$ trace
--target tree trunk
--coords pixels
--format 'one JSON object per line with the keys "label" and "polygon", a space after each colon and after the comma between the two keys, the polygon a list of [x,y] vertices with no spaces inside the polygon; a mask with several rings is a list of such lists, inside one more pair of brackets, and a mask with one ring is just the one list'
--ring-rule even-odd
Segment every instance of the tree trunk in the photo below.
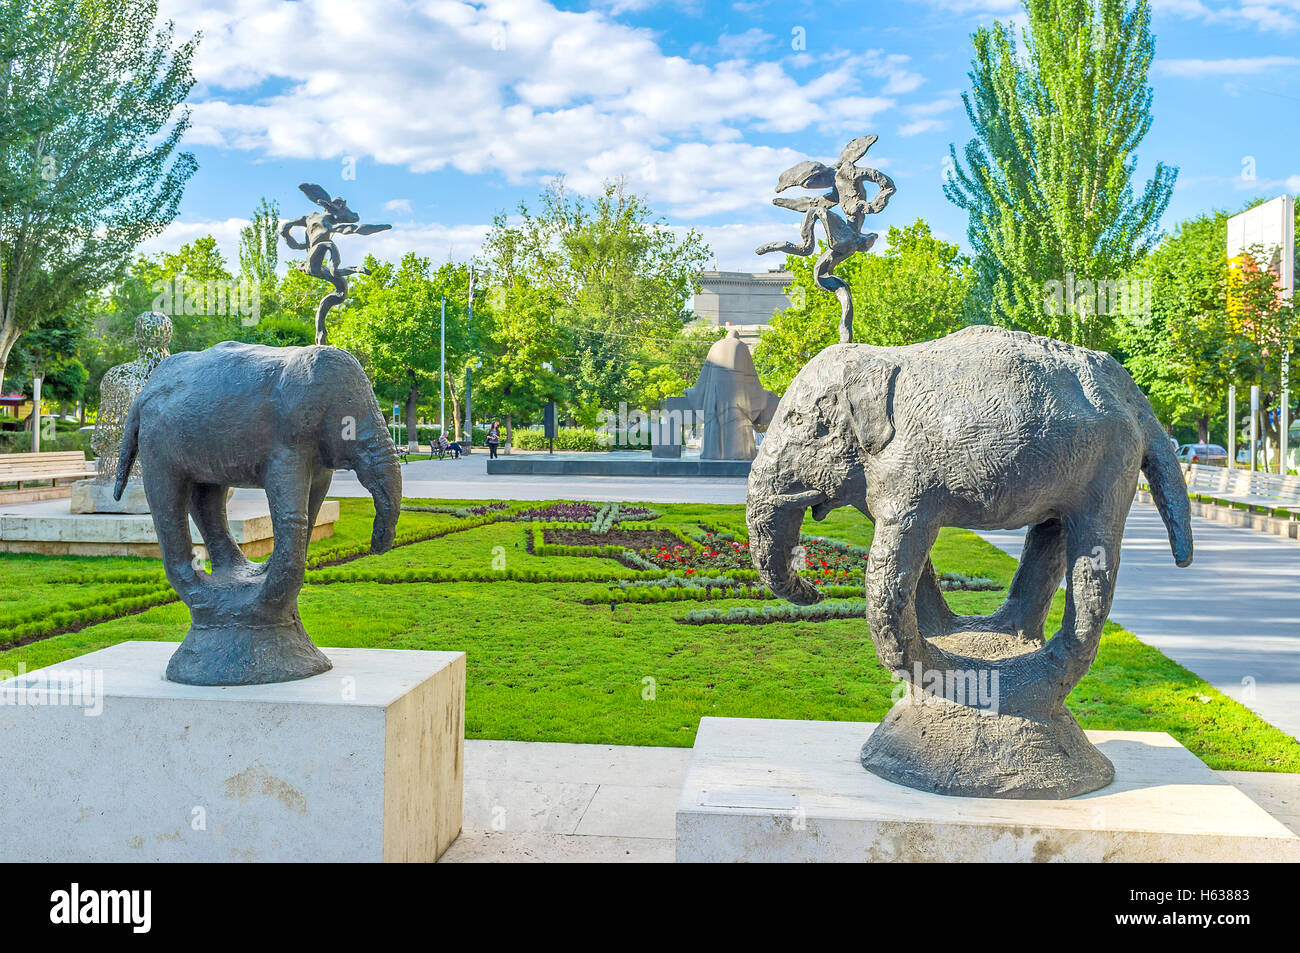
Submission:
{"label": "tree trunk", "polygon": [[459,405],[454,382],[454,378],[448,371],[445,375],[447,383],[448,391],[451,398],[453,413],[453,423],[455,439],[458,443],[461,439],[461,435],[462,431],[460,417]]}
{"label": "tree trunk", "polygon": [[507,414],[506,430],[505,453],[509,455],[512,445],[512,414]]}
{"label": "tree trunk", "polygon": [[409,452],[415,452],[418,448],[418,435],[416,417],[416,410],[419,391],[413,370],[408,372],[408,377],[410,381],[410,388],[406,399],[405,412],[407,431],[407,447]]}
{"label": "tree trunk", "polygon": [[1204,414],[1196,418],[1198,437],[1198,443],[1207,443],[1209,438],[1209,418],[1208,414]]}

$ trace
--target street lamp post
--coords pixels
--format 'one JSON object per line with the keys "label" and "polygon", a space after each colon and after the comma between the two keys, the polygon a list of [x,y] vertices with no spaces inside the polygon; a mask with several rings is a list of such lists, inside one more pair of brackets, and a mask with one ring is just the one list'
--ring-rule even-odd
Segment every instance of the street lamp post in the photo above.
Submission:
{"label": "street lamp post", "polygon": [[445,334],[446,300],[444,295],[441,302],[440,337],[440,372],[439,376],[440,390],[440,411],[439,416],[440,436],[445,435],[446,431],[445,422],[445,383],[446,379],[445,368]]}
{"label": "street lamp post", "polygon": [[470,354],[466,364],[465,379],[465,410],[464,414],[465,430],[462,441],[465,453],[472,453],[473,441],[471,375],[473,365],[472,328],[475,270],[471,263],[469,270],[469,277],[467,311],[467,343],[470,348]]}
{"label": "street lamp post", "polygon": [[32,422],[32,453],[40,452],[41,435],[40,431],[42,422],[41,413],[41,392],[43,380],[42,375],[38,374],[33,376],[33,410],[31,418]]}

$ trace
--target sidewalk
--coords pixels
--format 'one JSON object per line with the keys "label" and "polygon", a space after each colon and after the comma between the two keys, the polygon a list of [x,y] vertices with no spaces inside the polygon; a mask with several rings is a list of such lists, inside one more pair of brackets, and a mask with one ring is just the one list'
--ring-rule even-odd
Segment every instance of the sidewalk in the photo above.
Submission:
{"label": "sidewalk", "polygon": [[[466,740],[464,830],[440,860],[444,863],[503,862],[673,862],[675,853],[675,814],[692,749]],[[1250,772],[1218,772],[1292,830],[1300,834],[1300,775]]]}
{"label": "sidewalk", "polygon": [[[1193,517],[1194,562],[1184,570],[1174,566],[1164,525],[1153,505],[1135,502],[1128,519],[1111,619],[1292,736],[1300,736],[1300,550],[1294,541]],[[1024,530],[980,532],[980,536],[1018,559],[1024,543]]]}
{"label": "sidewalk", "polygon": [[[603,477],[594,476],[488,475],[486,471],[487,452],[477,449],[473,454],[456,459],[416,461],[403,466],[403,495],[408,498],[547,500],[552,499],[570,499],[603,502],[617,501],[675,503],[744,503],[747,480],[739,478]],[[336,471],[329,495],[333,497],[359,497],[369,495],[351,471]]]}

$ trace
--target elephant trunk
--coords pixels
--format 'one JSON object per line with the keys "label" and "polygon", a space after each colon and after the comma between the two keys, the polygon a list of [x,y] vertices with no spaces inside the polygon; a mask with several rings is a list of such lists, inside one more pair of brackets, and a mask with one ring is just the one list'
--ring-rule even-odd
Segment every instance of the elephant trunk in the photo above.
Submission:
{"label": "elephant trunk", "polygon": [[747,508],[747,519],[751,557],[761,580],[778,596],[800,605],[812,604],[822,599],[824,594],[801,576],[795,564],[802,561],[799,536],[804,514],[810,504],[801,497],[789,497],[777,500],[761,499],[751,501]]}
{"label": "elephant trunk", "polygon": [[396,448],[385,429],[380,428],[371,440],[365,444],[356,463],[355,470],[359,481],[373,497],[376,513],[372,533],[371,552],[378,554],[388,551],[394,543],[396,524],[399,516],[402,496],[402,476]]}

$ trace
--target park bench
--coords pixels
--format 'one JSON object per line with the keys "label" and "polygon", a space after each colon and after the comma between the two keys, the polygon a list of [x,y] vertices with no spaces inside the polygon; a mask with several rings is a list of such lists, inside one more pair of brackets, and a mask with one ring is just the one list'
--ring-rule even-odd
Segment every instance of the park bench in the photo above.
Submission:
{"label": "park bench", "polygon": [[1199,495],[1267,510],[1284,509],[1300,515],[1300,477],[1282,475],[1248,470],[1190,464],[1184,466],[1189,494]]}
{"label": "park bench", "polygon": [[[72,485],[59,482],[86,479],[95,475],[94,464],[87,461],[83,451],[0,454],[0,503],[26,502],[71,497]],[[49,484],[35,487],[24,485],[31,483]]]}

